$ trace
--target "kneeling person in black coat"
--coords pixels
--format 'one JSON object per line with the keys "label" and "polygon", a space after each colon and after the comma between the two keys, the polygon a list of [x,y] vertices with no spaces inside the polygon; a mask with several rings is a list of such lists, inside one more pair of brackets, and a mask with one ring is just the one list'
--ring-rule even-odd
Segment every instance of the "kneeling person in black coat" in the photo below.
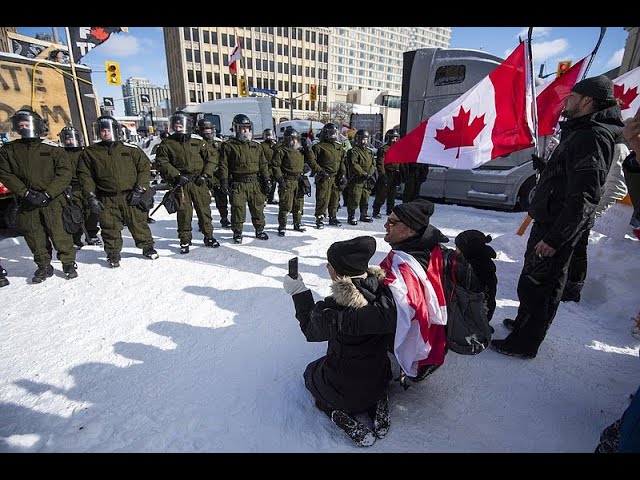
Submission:
{"label": "kneeling person in black coat", "polygon": [[[390,360],[387,352],[393,347],[396,319],[396,308],[390,289],[383,284],[384,272],[378,267],[369,267],[368,263],[376,250],[376,240],[371,235],[333,243],[327,253],[328,262],[327,266],[332,282],[331,287],[332,295],[315,303],[311,292],[304,284],[300,275],[296,280],[287,275],[284,280],[285,291],[292,296],[301,329],[309,342],[329,341],[326,355],[309,364],[304,373],[305,385],[315,398],[316,406],[326,414],[360,446],[369,446],[387,433],[389,427],[387,387],[392,377]],[[371,310],[371,314],[381,316],[374,321],[389,324],[388,332],[370,335],[346,335],[339,330],[343,318],[347,319],[362,307]],[[373,431],[352,416],[366,411],[373,420]]]}

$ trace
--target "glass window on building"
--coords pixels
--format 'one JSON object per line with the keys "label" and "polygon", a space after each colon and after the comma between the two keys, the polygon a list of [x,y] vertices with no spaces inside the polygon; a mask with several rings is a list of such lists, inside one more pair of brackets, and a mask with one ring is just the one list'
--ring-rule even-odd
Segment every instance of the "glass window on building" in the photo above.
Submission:
{"label": "glass window on building", "polygon": [[297,30],[296,28],[292,28],[291,34],[291,38],[293,39],[297,39]]}
{"label": "glass window on building", "polygon": [[292,88],[291,92],[293,93],[297,93],[298,92],[297,85],[296,83],[292,83]]}
{"label": "glass window on building", "polygon": [[310,59],[310,53],[309,49],[305,49],[305,59],[308,60]]}
{"label": "glass window on building", "polygon": [[214,76],[215,84],[218,85],[220,84],[220,73],[214,73]]}
{"label": "glass window on building", "polygon": [[282,55],[282,44],[279,43],[277,46],[277,54]]}
{"label": "glass window on building", "polygon": [[298,58],[303,58],[302,55],[303,55],[302,52],[302,47],[298,47],[297,51],[298,51],[297,59]]}
{"label": "glass window on building", "polygon": [[195,42],[199,42],[199,31],[197,27],[193,27],[192,30],[192,40]]}
{"label": "glass window on building", "polygon": [[278,62],[278,73],[281,74],[283,73],[283,66],[282,62]]}
{"label": "glass window on building", "polygon": [[283,35],[284,37],[288,37],[289,35],[289,27],[283,27]]}
{"label": "glass window on building", "polygon": [[306,30],[305,35],[305,40],[306,42],[310,42],[310,38],[311,32],[308,30]]}
{"label": "glass window on building", "polygon": [[298,28],[297,31],[298,29],[298,37],[301,41],[303,38],[303,32],[302,28]]}
{"label": "glass window on building", "polygon": [[302,85],[302,83],[300,82],[297,83],[298,87],[298,92],[302,93],[304,91]]}
{"label": "glass window on building", "polygon": [[282,80],[278,80],[278,90],[281,91],[283,90],[283,82]]}
{"label": "glass window on building", "polygon": [[200,84],[202,83],[202,72],[200,71],[196,71],[196,82]]}
{"label": "glass window on building", "polygon": [[289,55],[289,49],[288,45],[284,45],[284,55],[287,56]]}
{"label": "glass window on building", "polygon": [[311,110],[310,101],[308,100],[305,101],[306,107],[307,112],[309,110]]}
{"label": "glass window on building", "polygon": [[299,76],[302,76],[302,65],[298,65],[297,67],[297,71]]}
{"label": "glass window on building", "polygon": [[435,86],[447,85],[460,83],[464,81],[466,72],[466,68],[465,65],[447,65],[439,67],[436,71],[435,80],[434,82]]}
{"label": "glass window on building", "polygon": [[261,77],[258,77],[256,80],[256,87],[258,88],[262,88],[263,82]]}
{"label": "glass window on building", "polygon": [[218,53],[213,52],[213,64],[215,65],[219,65],[219,57]]}
{"label": "glass window on building", "polygon": [[261,70],[261,62],[258,58],[255,63],[255,69],[257,70]]}
{"label": "glass window on building", "polygon": [[210,33],[208,30],[204,30],[203,33],[203,43],[209,44],[210,42]]}
{"label": "glass window on building", "polygon": [[214,95],[213,92],[207,92],[207,95],[208,101],[212,101],[214,99]]}
{"label": "glass window on building", "polygon": [[284,74],[289,74],[289,65],[288,63],[284,63],[283,68],[284,66]]}
{"label": "glass window on building", "polygon": [[275,72],[275,62],[273,61],[269,61],[269,72]]}
{"label": "glass window on building", "polygon": [[261,45],[260,40],[256,39],[255,42],[255,51],[261,51]]}
{"label": "glass window on building", "polygon": [[[224,85],[228,85],[226,86],[233,84],[230,81],[230,76],[229,74],[225,74],[223,75],[224,81]],[[235,79],[235,75],[231,77],[234,79]]]}
{"label": "glass window on building", "polygon": [[190,69],[188,70],[187,71],[187,76],[188,82],[194,82],[194,71]]}
{"label": "glass window on building", "polygon": [[221,35],[221,42],[222,46],[228,46],[228,40],[226,32]]}
{"label": "glass window on building", "polygon": [[193,57],[191,49],[187,48],[185,52],[186,60],[187,62],[191,62],[193,61]]}
{"label": "glass window on building", "polygon": [[211,44],[213,45],[217,45],[218,43],[218,37],[217,32],[211,32]]}
{"label": "glass window on building", "polygon": [[208,71],[210,72],[206,72],[206,83],[210,85],[213,85],[213,77],[212,72]]}
{"label": "glass window on building", "polygon": [[273,90],[275,90],[276,89],[275,84],[275,79],[269,79],[269,88]]}
{"label": "glass window on building", "polygon": [[262,51],[264,52],[268,52],[268,44],[266,40],[262,40],[261,43]]}
{"label": "glass window on building", "polygon": [[282,29],[281,27],[277,27],[276,30],[276,35],[278,36],[282,36]]}
{"label": "glass window on building", "polygon": [[211,52],[207,51],[205,51],[204,54],[205,60],[205,64],[211,64]]}
{"label": "glass window on building", "polygon": [[191,40],[191,31],[189,27],[183,27],[183,30],[184,40],[189,41]]}
{"label": "glass window on building", "polygon": [[190,102],[195,103],[196,103],[196,94],[195,90],[190,90],[189,92]]}
{"label": "glass window on building", "polygon": [[270,41],[269,43],[268,41],[268,52],[274,53],[275,52],[274,48],[274,42]]}
{"label": "glass window on building", "polygon": [[305,67],[305,74],[308,78],[310,75],[310,67],[306,66],[308,67]]}
{"label": "glass window on building", "polygon": [[194,60],[196,63],[200,63],[201,61],[201,59],[200,50],[194,50]]}
{"label": "glass window on building", "polygon": [[312,32],[311,33],[311,42],[314,43],[316,42],[316,32],[314,31]]}

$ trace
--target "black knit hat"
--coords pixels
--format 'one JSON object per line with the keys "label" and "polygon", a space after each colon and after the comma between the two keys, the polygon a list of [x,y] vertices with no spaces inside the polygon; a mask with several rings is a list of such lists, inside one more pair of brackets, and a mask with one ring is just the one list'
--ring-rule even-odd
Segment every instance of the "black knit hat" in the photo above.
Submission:
{"label": "black knit hat", "polygon": [[588,96],[598,100],[609,101],[615,100],[614,93],[614,88],[612,80],[603,75],[587,78],[575,84],[572,91],[584,96]]}
{"label": "black knit hat", "polygon": [[486,244],[490,243],[492,239],[491,235],[486,235],[482,232],[477,230],[466,230],[457,235],[455,239],[455,244],[465,257],[469,258],[480,257],[485,257],[496,258],[496,253],[494,249]]}
{"label": "black knit hat", "polygon": [[374,237],[370,236],[360,236],[350,240],[334,242],[327,251],[327,257],[328,261],[339,275],[348,276],[360,275],[368,271],[369,261],[376,251],[376,241]]}
{"label": "black knit hat", "polygon": [[401,221],[403,223],[421,235],[429,224],[429,220],[434,212],[434,204],[428,200],[419,198],[413,201],[396,205],[392,210]]}

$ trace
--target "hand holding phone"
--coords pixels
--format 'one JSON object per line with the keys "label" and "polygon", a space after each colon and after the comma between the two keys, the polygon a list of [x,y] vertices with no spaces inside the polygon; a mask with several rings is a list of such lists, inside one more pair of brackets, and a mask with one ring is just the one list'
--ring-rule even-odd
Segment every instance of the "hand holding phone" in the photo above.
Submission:
{"label": "hand holding phone", "polygon": [[298,257],[294,257],[289,260],[288,265],[288,274],[291,278],[296,279],[298,278]]}

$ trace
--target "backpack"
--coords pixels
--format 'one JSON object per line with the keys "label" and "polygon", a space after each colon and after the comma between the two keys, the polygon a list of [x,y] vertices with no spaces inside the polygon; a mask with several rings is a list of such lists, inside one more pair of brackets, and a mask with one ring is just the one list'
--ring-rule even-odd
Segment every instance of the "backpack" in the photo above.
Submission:
{"label": "backpack", "polygon": [[475,355],[483,351],[490,343],[492,331],[487,316],[487,311],[484,292],[478,290],[479,283],[471,265],[463,256],[458,254],[453,250],[443,249],[443,261],[444,265],[443,280],[443,287],[446,298],[447,314],[446,336],[448,349],[462,355]]}

